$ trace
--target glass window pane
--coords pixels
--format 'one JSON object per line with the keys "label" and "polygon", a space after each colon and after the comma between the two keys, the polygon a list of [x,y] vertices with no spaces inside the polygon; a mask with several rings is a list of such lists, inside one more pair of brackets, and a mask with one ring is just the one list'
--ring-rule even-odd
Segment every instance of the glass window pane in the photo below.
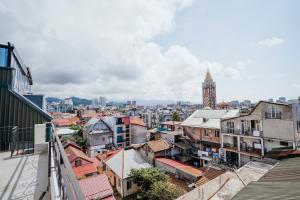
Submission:
{"label": "glass window pane", "polygon": [[7,53],[8,55],[8,50],[5,48],[0,48],[0,66],[5,67],[7,66],[7,55],[8,57]]}

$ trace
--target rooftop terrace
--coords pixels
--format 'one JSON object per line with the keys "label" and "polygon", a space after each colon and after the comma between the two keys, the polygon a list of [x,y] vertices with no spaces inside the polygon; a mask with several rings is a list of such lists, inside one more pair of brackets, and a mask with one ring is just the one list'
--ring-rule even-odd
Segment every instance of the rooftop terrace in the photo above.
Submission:
{"label": "rooftop terrace", "polygon": [[50,199],[49,191],[47,194],[48,178],[48,147],[47,143],[41,145],[39,149],[33,154],[18,156],[10,158],[10,152],[0,152],[0,175],[1,179],[0,184],[0,199],[18,199],[23,200],[38,199],[44,195],[43,200],[47,200]]}

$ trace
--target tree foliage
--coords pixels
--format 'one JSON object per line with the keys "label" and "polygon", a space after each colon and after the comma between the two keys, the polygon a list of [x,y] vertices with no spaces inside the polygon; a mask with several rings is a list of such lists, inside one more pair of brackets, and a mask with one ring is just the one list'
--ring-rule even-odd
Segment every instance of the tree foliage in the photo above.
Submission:
{"label": "tree foliage", "polygon": [[172,117],[172,121],[180,121],[180,116],[178,112],[176,110],[174,113],[173,111]]}
{"label": "tree foliage", "polygon": [[167,175],[159,169],[157,168],[143,168],[139,169],[135,169],[131,170],[130,177],[131,175],[133,177],[133,181],[140,187],[147,190],[150,189],[151,185],[156,182],[161,181],[166,181],[167,179]]}
{"label": "tree foliage", "polygon": [[182,190],[179,189],[174,185],[168,182],[168,176],[158,168],[143,168],[141,169],[135,169],[131,170],[130,176],[133,178],[133,182],[137,184],[139,188],[138,195],[144,200],[172,200],[182,195],[183,194]]}
{"label": "tree foliage", "polygon": [[87,146],[87,142],[85,138],[83,136],[83,131],[82,126],[77,125],[73,125],[70,127],[71,129],[76,131],[72,137],[72,140],[77,144],[84,150],[86,150]]}
{"label": "tree foliage", "polygon": [[159,182],[155,182],[151,187],[147,194],[149,200],[172,200],[177,198],[182,195],[183,195],[183,191],[179,188],[175,186],[175,185],[165,181],[161,181]]}

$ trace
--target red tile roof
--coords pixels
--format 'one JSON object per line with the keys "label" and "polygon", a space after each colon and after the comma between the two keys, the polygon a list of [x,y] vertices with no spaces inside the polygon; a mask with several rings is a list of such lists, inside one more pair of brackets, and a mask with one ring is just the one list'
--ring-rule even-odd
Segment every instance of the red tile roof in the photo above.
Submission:
{"label": "red tile roof", "polygon": [[84,114],[83,113],[82,118],[94,118],[101,119],[102,118],[102,114],[100,113],[91,113],[89,114]]}
{"label": "red tile roof", "polygon": [[72,117],[68,118],[61,118],[53,119],[52,121],[55,126],[69,126],[74,125],[80,122],[80,119],[77,117]]}
{"label": "red tile roof", "polygon": [[73,167],[73,171],[76,177],[77,179],[78,177],[78,179],[83,177],[89,174],[96,173],[98,172],[96,168],[93,163],[89,164],[86,164],[81,166],[75,167]]}
{"label": "red tile roof", "polygon": [[95,167],[98,168],[96,167],[100,166],[100,161],[96,158],[98,157],[93,157],[89,159],[92,160]]}
{"label": "red tile roof", "polygon": [[67,147],[72,146],[80,150],[82,150],[82,148],[77,144],[71,140],[67,140],[67,144],[64,145],[64,149],[69,148]]}
{"label": "red tile roof", "polygon": [[98,172],[97,167],[97,163],[94,163],[94,160],[88,157],[79,149],[70,145],[65,149],[65,151],[66,153],[70,162],[72,162],[77,159],[79,158],[84,160],[88,162],[88,164],[85,164],[81,166],[75,167],[73,167],[73,170],[77,178],[81,178],[87,174],[96,173]]}
{"label": "red tile roof", "polygon": [[161,161],[160,162],[175,168],[181,170],[185,172],[193,175],[197,177],[201,176],[203,173],[204,172],[196,168],[180,162],[175,160],[164,158],[155,158],[155,160]]}
{"label": "red tile roof", "polygon": [[90,200],[99,198],[100,199],[111,200],[115,200],[114,196],[113,195],[113,190],[110,184],[106,175],[107,174],[104,174],[95,176],[85,179],[79,180],[79,183],[82,190],[86,198],[86,200]]}
{"label": "red tile roof", "polygon": [[166,150],[170,149],[170,145],[164,140],[160,139],[162,140],[155,140],[147,142],[148,147],[154,152],[157,152]]}
{"label": "red tile roof", "polygon": [[138,117],[130,117],[130,124],[137,125],[141,126],[146,127],[146,125],[144,121],[142,121],[144,120]]}
{"label": "red tile roof", "polygon": [[75,159],[80,158],[85,160],[91,163],[93,163],[93,161],[88,157],[80,150],[72,146],[68,146],[65,150],[66,153],[68,157],[70,162],[73,162]]}
{"label": "red tile roof", "polygon": [[96,156],[98,160],[103,161],[105,161],[109,159],[114,155],[120,151],[122,149],[116,149],[118,150],[114,150],[106,152],[99,154]]}

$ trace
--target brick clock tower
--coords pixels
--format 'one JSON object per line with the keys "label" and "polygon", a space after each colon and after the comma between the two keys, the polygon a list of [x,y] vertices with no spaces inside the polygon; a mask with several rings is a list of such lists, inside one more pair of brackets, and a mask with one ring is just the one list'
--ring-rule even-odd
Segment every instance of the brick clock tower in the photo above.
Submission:
{"label": "brick clock tower", "polygon": [[203,104],[203,108],[207,108],[216,109],[216,84],[213,80],[209,71],[208,69],[206,75],[204,82],[202,84],[202,88]]}

